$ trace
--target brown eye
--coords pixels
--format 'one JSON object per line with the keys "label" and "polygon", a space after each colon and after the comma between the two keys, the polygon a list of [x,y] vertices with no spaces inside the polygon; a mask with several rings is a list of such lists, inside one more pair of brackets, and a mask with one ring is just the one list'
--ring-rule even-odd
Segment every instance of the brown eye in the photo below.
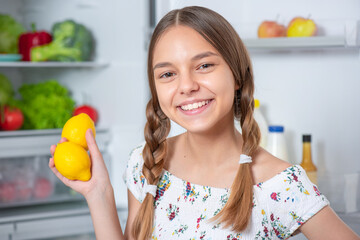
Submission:
{"label": "brown eye", "polygon": [[168,78],[174,76],[174,74],[169,72],[165,73],[164,74],[159,77],[161,78]]}
{"label": "brown eye", "polygon": [[213,64],[204,64],[200,66],[199,69],[206,69],[211,67],[215,65]]}

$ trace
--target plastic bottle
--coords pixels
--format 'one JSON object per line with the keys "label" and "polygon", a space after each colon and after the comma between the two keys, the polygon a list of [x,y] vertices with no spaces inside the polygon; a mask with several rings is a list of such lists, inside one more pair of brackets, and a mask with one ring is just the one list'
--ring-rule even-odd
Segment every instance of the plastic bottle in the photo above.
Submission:
{"label": "plastic bottle", "polygon": [[306,172],[310,180],[316,185],[317,185],[317,169],[312,160],[311,147],[311,135],[303,135],[303,152],[302,161],[300,165]]}
{"label": "plastic bottle", "polygon": [[269,130],[267,146],[266,148],[268,152],[269,152],[276,157],[282,160],[289,162],[288,155],[284,133],[284,128],[285,127],[281,126],[271,125],[273,126],[269,126]]}
{"label": "plastic bottle", "polygon": [[254,118],[258,125],[260,129],[261,135],[260,146],[264,148],[266,148],[267,144],[268,132],[268,125],[266,120],[260,109],[260,101],[257,99],[255,99],[254,104],[255,105],[254,112]]}

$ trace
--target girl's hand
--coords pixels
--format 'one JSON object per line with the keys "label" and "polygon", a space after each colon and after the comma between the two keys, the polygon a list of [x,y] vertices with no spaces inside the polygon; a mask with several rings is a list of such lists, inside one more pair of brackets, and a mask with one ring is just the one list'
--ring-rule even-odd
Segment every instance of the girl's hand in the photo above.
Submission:
{"label": "girl's hand", "polygon": [[[90,180],[85,182],[77,180],[70,180],[65,177],[59,173],[55,166],[53,157],[56,150],[56,145],[52,145],[50,148],[51,156],[52,156],[49,161],[49,167],[58,178],[67,186],[78,192],[84,196],[88,200],[93,196],[100,196],[104,193],[107,188],[111,187],[111,185],[107,169],[102,156],[99,150],[95,140],[92,132],[89,128],[86,133],[86,139],[90,153],[91,165],[91,171],[92,175]],[[67,141],[67,138],[62,138],[59,143]]]}

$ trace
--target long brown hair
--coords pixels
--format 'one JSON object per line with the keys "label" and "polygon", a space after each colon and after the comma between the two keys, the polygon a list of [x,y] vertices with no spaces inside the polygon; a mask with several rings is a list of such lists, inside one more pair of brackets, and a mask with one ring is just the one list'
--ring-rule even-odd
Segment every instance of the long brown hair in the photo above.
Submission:
{"label": "long brown hair", "polygon": [[[154,49],[158,40],[163,33],[171,27],[178,25],[182,25],[187,26],[195,30],[217,50],[222,56],[229,66],[234,76],[235,81],[241,87],[235,91],[234,106],[234,117],[239,120],[242,130],[243,145],[242,150],[243,154],[252,156],[258,147],[260,139],[260,132],[258,126],[253,117],[254,103],[253,95],[254,89],[254,85],[251,61],[245,47],[240,38],[232,26],[219,14],[209,9],[202,7],[195,6],[174,10],[170,12],[162,18],[155,28],[150,42],[148,56],[148,79],[152,97],[147,104],[146,113],[147,121],[144,132],[146,143],[143,152],[144,164],[143,169],[143,173],[148,183],[157,185],[163,168],[167,150],[166,139],[170,129],[170,121],[162,111],[159,104],[154,82],[153,61],[153,57]],[[232,230],[239,232],[245,229],[251,216],[253,200],[253,184],[250,163],[240,165],[235,179],[231,187],[229,199],[224,207],[212,220],[224,223],[224,227],[231,226]],[[149,192],[146,196],[136,217],[132,231],[134,237],[141,240],[150,238],[153,230],[154,198]]]}

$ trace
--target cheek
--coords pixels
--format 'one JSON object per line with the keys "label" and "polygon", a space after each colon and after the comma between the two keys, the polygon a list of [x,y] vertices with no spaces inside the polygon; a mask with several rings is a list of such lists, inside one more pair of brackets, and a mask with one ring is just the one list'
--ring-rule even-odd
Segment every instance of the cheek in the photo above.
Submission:
{"label": "cheek", "polygon": [[163,112],[168,116],[169,116],[169,108],[173,107],[172,106],[172,102],[173,100],[172,98],[172,94],[170,90],[169,92],[169,89],[162,86],[157,86],[157,95],[159,103],[160,106]]}

